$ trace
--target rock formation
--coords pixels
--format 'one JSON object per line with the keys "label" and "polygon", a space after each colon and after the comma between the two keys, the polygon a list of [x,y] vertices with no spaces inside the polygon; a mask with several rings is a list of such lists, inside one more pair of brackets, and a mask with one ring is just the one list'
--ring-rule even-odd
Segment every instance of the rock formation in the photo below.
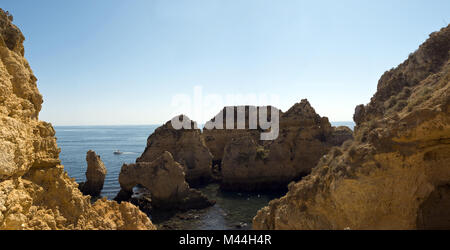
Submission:
{"label": "rock formation", "polygon": [[100,200],[91,205],[89,196],[83,196],[79,190],[74,180],[68,177],[60,163],[59,156],[59,150],[56,143],[55,132],[51,124],[38,120],[38,115],[43,101],[36,84],[37,80],[24,56],[24,49],[23,45],[24,37],[18,28],[11,23],[12,18],[7,13],[0,9],[0,229],[151,229],[155,228],[146,215],[133,205],[129,203],[118,204],[112,201]]}
{"label": "rock formation", "polygon": [[431,34],[429,39],[401,65],[385,73],[379,81],[377,91],[368,105],[359,105],[355,110],[355,140],[332,150],[322,158],[311,174],[298,183],[289,185],[289,191],[286,196],[270,202],[268,206],[260,210],[254,219],[253,228],[259,229],[450,229],[450,44],[450,25],[440,31]]}
{"label": "rock formation", "polygon": [[90,195],[94,197],[99,196],[103,188],[104,182],[107,172],[107,170],[104,164],[98,155],[94,151],[88,150],[86,157],[87,165],[86,178],[86,182],[80,183],[79,188],[84,195]]}
{"label": "rock formation", "polygon": [[179,116],[177,117],[183,121],[190,123],[192,129],[174,129],[170,121],[155,130],[153,134],[150,135],[147,141],[147,146],[144,152],[136,161],[137,163],[142,162],[150,162],[158,158],[166,151],[170,152],[175,160],[183,166],[186,176],[186,181],[191,185],[195,186],[210,181],[211,177],[211,172],[212,156],[205,144],[205,143],[201,136],[201,132],[197,127],[195,122],[191,122],[187,116]]}
{"label": "rock formation", "polygon": [[[204,128],[202,134],[205,139],[206,145],[212,154],[213,156],[213,165],[221,165],[225,148],[227,144],[231,142],[235,138],[239,138],[243,136],[249,136],[255,140],[255,141],[259,141],[261,129],[250,130],[248,120],[249,122],[249,115],[250,109],[258,110],[256,109],[260,107],[250,106],[237,106],[235,107],[226,107],[221,110],[215,117],[209,121],[209,123],[214,121],[216,117],[221,116],[223,121],[222,124],[223,129],[218,129],[214,128],[210,129]],[[245,109],[245,129],[237,129],[237,109]],[[233,109],[234,115],[234,120],[233,129],[226,129],[226,124],[227,108]],[[259,113],[260,112],[256,111],[256,116],[258,120],[259,117]]]}
{"label": "rock formation", "polygon": [[338,127],[333,127],[332,130],[331,136],[328,137],[328,143],[329,143],[334,146],[341,146],[345,141],[349,140],[353,140],[353,131],[349,128],[345,126],[340,126]]}
{"label": "rock formation", "polygon": [[136,162],[136,164],[123,165],[119,176],[119,180],[121,191],[115,200],[129,200],[133,193],[133,188],[140,185],[148,190],[150,195],[144,198],[150,200],[151,208],[164,209],[179,209],[179,210],[204,208],[215,204],[209,201],[200,191],[190,188],[185,179],[185,175],[183,167],[177,162],[173,158],[169,152],[165,151],[161,156],[150,162]]}
{"label": "rock formation", "polygon": [[[280,112],[279,125],[279,137],[272,141],[261,141],[259,135],[264,130],[212,130],[204,132],[207,143],[213,150],[218,161],[222,156],[221,167],[222,180],[221,188],[225,190],[240,190],[249,191],[279,189],[285,188],[290,181],[296,180],[309,173],[321,157],[329,151],[332,146],[339,145],[345,140],[353,138],[351,130],[342,128],[337,129],[331,126],[326,117],[320,117],[306,99],[292,106],[286,113]],[[224,144],[225,148],[221,149]],[[218,152],[222,151],[222,155]]]}

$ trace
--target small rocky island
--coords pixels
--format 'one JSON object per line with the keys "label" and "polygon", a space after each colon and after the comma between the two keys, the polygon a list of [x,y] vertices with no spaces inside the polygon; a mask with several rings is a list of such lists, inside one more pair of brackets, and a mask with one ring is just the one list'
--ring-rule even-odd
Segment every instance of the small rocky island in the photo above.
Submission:
{"label": "small rocky island", "polygon": [[[289,182],[298,180],[309,173],[323,155],[327,153],[332,147],[341,145],[344,141],[352,139],[352,132],[349,128],[345,129],[332,127],[327,118],[318,115],[308,101],[305,99],[291,107],[286,113],[279,111],[279,135],[277,139],[268,141],[260,141],[260,133],[264,130],[243,130],[236,133],[235,130],[204,130],[207,144],[214,148],[217,155],[213,155],[217,160],[222,178],[221,185],[222,190],[239,191],[261,191],[286,189]],[[213,145],[217,143],[219,146]]]}

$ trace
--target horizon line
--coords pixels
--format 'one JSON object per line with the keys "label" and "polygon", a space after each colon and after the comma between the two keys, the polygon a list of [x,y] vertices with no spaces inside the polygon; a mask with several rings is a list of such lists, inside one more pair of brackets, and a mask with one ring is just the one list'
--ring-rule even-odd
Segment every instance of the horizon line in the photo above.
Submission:
{"label": "horizon line", "polygon": [[[64,127],[83,126],[160,126],[164,124],[166,122],[157,124],[158,123],[148,124],[79,124],[61,125],[57,125],[53,124],[50,122],[51,123],[53,127]],[[330,121],[330,123],[356,123],[353,121]],[[204,125],[202,122],[201,124],[197,124],[200,125]]]}

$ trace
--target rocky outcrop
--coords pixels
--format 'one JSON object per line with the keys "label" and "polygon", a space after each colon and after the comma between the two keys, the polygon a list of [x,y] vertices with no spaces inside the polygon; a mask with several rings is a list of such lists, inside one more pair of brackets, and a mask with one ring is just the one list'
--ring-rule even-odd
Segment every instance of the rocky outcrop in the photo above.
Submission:
{"label": "rocky outcrop", "polygon": [[183,128],[179,129],[175,129],[170,121],[155,130],[153,134],[150,135],[147,141],[147,146],[144,152],[136,161],[137,163],[144,162],[150,162],[158,158],[166,151],[170,152],[178,163],[180,163],[184,170],[186,175],[186,180],[189,184],[194,186],[208,182],[211,178],[211,172],[212,156],[205,144],[205,143],[201,136],[201,132],[197,127],[196,122],[191,122],[188,117],[181,115],[177,118],[190,124],[191,129],[187,129]]}
{"label": "rocky outcrop", "polygon": [[80,183],[79,188],[84,195],[90,195],[94,197],[99,196],[103,188],[104,182],[107,172],[107,170],[104,164],[98,155],[94,151],[88,150],[86,157],[87,165],[86,178],[86,182]]}
{"label": "rocky outcrop", "polygon": [[23,45],[24,37],[18,28],[11,23],[12,18],[7,13],[0,9],[0,229],[151,229],[155,228],[146,215],[133,205],[129,203],[118,204],[112,201],[100,200],[91,205],[89,196],[83,196],[74,180],[68,177],[60,163],[59,156],[59,150],[56,143],[55,132],[51,124],[38,120],[38,115],[43,101],[36,84],[37,80],[24,56],[24,49]]}
{"label": "rocky outcrop", "polygon": [[[205,140],[206,145],[212,154],[213,156],[213,165],[221,165],[225,148],[233,139],[242,137],[243,136],[250,136],[254,140],[259,142],[260,137],[261,129],[249,129],[249,113],[251,109],[255,110],[257,119],[256,121],[257,125],[257,128],[259,128],[258,124],[259,114],[260,113],[256,110],[260,107],[250,106],[237,106],[233,107],[225,107],[212,119],[208,123],[215,122],[216,117],[221,117],[222,121],[222,129],[212,128],[204,128],[202,134]],[[238,129],[237,122],[237,113],[238,109],[243,109],[245,112],[245,119],[246,123],[244,129]],[[233,128],[226,129],[226,125],[227,110],[233,111]]]}
{"label": "rocky outcrop", "polygon": [[345,126],[340,126],[338,127],[333,127],[332,130],[331,136],[329,136],[328,141],[328,143],[334,146],[340,146],[345,142],[349,140],[353,140],[353,131],[349,128]]}
{"label": "rocky outcrop", "polygon": [[450,223],[450,98],[450,26],[432,34],[429,39],[401,65],[385,73],[379,81],[377,91],[368,105],[359,105],[355,110],[355,140],[332,150],[322,158],[311,174],[298,183],[289,185],[289,191],[286,196],[270,202],[268,206],[260,210],[254,219],[253,228],[259,229],[450,229]]}
{"label": "rocky outcrop", "polygon": [[[215,204],[208,200],[200,191],[190,188],[188,184],[185,180],[185,175],[183,167],[179,163],[175,161],[170,153],[165,151],[161,156],[150,162],[136,162],[136,164],[123,164],[119,177],[119,182],[122,189],[115,200],[131,200],[133,193],[133,188],[139,185],[147,189],[150,194],[143,197],[151,204],[151,208],[162,209],[175,209],[180,210],[204,208]],[[143,202],[141,199],[139,202]]]}
{"label": "rocky outcrop", "polygon": [[[250,191],[275,189],[276,190],[286,188],[289,182],[300,178],[310,173],[311,169],[316,165],[320,158],[330,150],[332,146],[339,145],[345,140],[352,138],[352,133],[350,129],[332,127],[326,117],[320,117],[306,99],[292,106],[286,113],[280,113],[279,124],[279,137],[272,141],[260,141],[259,134],[262,130],[254,130],[245,136],[245,130],[239,131],[234,134],[230,132],[217,132],[221,134],[214,140],[210,140],[210,142],[227,140],[223,155],[221,170],[222,176],[221,188],[225,190],[239,190]],[[206,138],[215,136],[211,130]],[[222,136],[228,133],[228,137]]]}

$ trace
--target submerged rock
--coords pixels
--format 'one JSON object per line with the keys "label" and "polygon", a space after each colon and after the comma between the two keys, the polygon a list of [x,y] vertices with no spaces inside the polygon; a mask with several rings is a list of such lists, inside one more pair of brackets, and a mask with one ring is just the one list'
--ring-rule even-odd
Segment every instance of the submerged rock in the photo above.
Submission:
{"label": "submerged rock", "polygon": [[321,159],[310,175],[299,182],[289,186],[289,191],[284,197],[270,202],[268,206],[260,210],[253,220],[253,229],[446,229],[450,229],[450,44],[450,25],[440,31],[433,33],[427,41],[401,65],[385,73],[379,81],[377,91],[367,106],[361,105],[355,109],[355,141],[334,149]]}
{"label": "submerged rock", "polygon": [[130,200],[133,194],[133,188],[139,185],[146,188],[150,194],[144,197],[151,202],[151,207],[157,209],[174,209],[181,210],[205,208],[214,204],[214,202],[208,200],[200,191],[190,188],[185,179],[185,175],[183,167],[177,162],[173,158],[169,152],[165,151],[161,156],[150,162],[137,162],[134,164],[123,164],[119,177],[119,181],[121,190],[116,198],[117,201]]}
{"label": "submerged rock", "polygon": [[98,155],[93,151],[91,150],[87,152],[86,158],[87,164],[86,178],[87,182],[80,183],[79,188],[84,195],[90,195],[93,197],[99,196],[103,187],[105,178],[107,173],[107,170],[104,164]]}
{"label": "submerged rock", "polygon": [[195,122],[191,122],[189,118],[181,115],[175,118],[181,119],[189,124],[191,129],[187,129],[183,128],[179,129],[175,129],[172,125],[170,121],[155,130],[153,134],[150,135],[147,141],[147,146],[144,152],[136,161],[137,163],[142,162],[150,162],[158,158],[166,151],[171,153],[176,162],[180,163],[184,170],[187,182],[191,185],[195,186],[201,184],[209,182],[211,179],[211,172],[212,156],[205,144],[205,143],[201,136],[201,132],[197,127]]}
{"label": "submerged rock", "polygon": [[83,196],[74,180],[69,177],[60,164],[59,149],[56,143],[55,132],[51,124],[37,120],[43,100],[37,88],[36,79],[27,61],[24,57],[23,36],[19,29],[11,23],[12,18],[0,9],[0,229],[156,229],[149,218],[136,207],[128,202],[120,204],[103,199],[91,204],[88,196]]}

